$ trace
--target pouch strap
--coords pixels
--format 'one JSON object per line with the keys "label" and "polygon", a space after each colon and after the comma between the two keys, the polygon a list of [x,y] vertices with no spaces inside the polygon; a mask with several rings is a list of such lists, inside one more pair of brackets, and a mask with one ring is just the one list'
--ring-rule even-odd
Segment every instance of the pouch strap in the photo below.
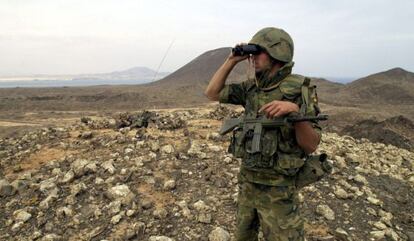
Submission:
{"label": "pouch strap", "polygon": [[303,84],[301,88],[302,98],[302,105],[300,109],[300,112],[304,115],[306,115],[307,111],[307,108],[310,100],[309,99],[309,92],[310,78],[306,77],[304,80]]}

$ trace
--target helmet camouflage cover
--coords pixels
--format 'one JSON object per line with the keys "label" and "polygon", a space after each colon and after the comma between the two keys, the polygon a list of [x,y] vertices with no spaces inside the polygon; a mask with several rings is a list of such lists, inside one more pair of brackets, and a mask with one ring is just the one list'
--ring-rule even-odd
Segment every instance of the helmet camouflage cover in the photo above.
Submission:
{"label": "helmet camouflage cover", "polygon": [[288,33],[282,29],[272,27],[264,28],[257,32],[249,42],[249,44],[254,44],[258,45],[266,50],[271,57],[280,61],[285,62],[291,62],[293,58],[294,50],[294,44],[292,39]]}

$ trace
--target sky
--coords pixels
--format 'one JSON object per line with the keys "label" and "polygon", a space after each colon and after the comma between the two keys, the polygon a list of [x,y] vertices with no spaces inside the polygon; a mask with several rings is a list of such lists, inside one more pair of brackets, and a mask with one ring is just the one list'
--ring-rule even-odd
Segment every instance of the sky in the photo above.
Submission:
{"label": "sky", "polygon": [[294,72],[315,77],[361,77],[396,67],[401,67],[409,71],[414,71],[414,29],[412,25],[414,13],[414,1],[406,0],[343,0],[331,1],[327,0],[301,1],[259,0],[255,1],[181,0],[170,1],[152,0],[65,0],[0,0],[0,75],[63,74],[101,73],[122,70],[137,66],[145,66],[156,70],[167,52],[166,56],[159,70],[173,72],[206,51],[222,47],[229,47],[241,42],[248,42],[254,34],[262,28],[271,26],[285,29],[291,36],[295,42]]}

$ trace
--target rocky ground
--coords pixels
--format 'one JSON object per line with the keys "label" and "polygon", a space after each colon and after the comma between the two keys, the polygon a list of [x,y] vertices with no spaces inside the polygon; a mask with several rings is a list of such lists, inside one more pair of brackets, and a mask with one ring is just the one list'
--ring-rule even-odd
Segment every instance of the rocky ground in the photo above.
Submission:
{"label": "rocky ground", "polygon": [[[148,240],[152,241],[185,240],[227,241],[233,239],[237,201],[237,176],[240,160],[226,153],[229,137],[217,134],[223,116],[238,116],[239,112],[220,106],[210,111],[187,109],[130,114],[126,113],[98,118],[82,117],[73,124],[57,127],[42,128],[19,137],[0,139],[0,240]],[[303,189],[300,194],[304,215],[308,221],[306,227],[308,240],[414,240],[414,153],[394,146],[325,132],[318,152],[327,153],[334,166],[333,174],[319,182]]]}
{"label": "rocky ground", "polygon": [[351,125],[347,125],[340,133],[345,134],[352,136],[356,138],[366,138],[374,142],[380,142],[394,145],[409,150],[414,150],[414,143],[412,133],[414,130],[414,122],[407,118],[401,115],[388,118],[382,121],[376,121],[372,119],[365,119]]}

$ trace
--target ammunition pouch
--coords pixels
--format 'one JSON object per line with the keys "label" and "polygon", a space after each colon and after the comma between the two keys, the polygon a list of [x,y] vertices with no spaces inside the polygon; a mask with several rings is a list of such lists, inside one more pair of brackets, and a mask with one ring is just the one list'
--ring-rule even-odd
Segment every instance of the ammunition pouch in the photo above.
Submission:
{"label": "ammunition pouch", "polygon": [[327,156],[324,152],[323,154],[309,156],[302,167],[299,171],[296,178],[296,187],[299,189],[303,187],[318,181],[322,179],[324,177],[330,174],[332,170],[332,166],[331,165],[327,160]]}
{"label": "ammunition pouch", "polygon": [[236,128],[233,133],[228,151],[238,158],[242,158],[242,165],[248,169],[259,171],[263,169],[272,169],[277,171],[278,173],[289,176],[294,176],[304,164],[304,160],[298,157],[291,155],[278,153],[278,129],[264,129],[260,137],[260,152],[252,152],[254,132],[253,130],[243,131],[243,128]]}
{"label": "ammunition pouch", "polygon": [[280,173],[284,175],[290,176],[294,176],[299,172],[300,168],[304,165],[305,161],[305,160],[295,155],[281,154],[280,153],[277,157],[276,165],[274,167],[275,170]]}
{"label": "ammunition pouch", "polygon": [[246,131],[241,128],[235,128],[233,132],[228,150],[228,152],[234,154],[232,155],[238,158],[242,158],[242,163],[245,167],[250,168],[272,168],[274,163],[274,156],[277,150],[277,146],[278,142],[277,137],[277,130],[273,129],[264,130],[261,132],[260,139],[259,147],[260,151],[257,152],[252,149],[253,144],[254,130],[252,129]]}
{"label": "ammunition pouch", "polygon": [[259,151],[255,152],[251,147],[254,146],[253,139],[253,135],[254,135],[252,131],[248,131],[245,137],[245,146],[247,155],[243,158],[242,163],[246,168],[254,169],[254,170],[266,168],[266,169],[273,168],[274,164],[274,157],[276,153],[277,149],[278,142],[277,135],[277,129],[263,129],[263,130],[260,136]]}
{"label": "ammunition pouch", "polygon": [[228,152],[233,154],[233,156],[238,158],[242,158],[244,157],[246,153],[244,145],[244,136],[243,129],[241,128],[237,128],[233,130],[233,133],[231,139],[230,144],[228,148]]}

